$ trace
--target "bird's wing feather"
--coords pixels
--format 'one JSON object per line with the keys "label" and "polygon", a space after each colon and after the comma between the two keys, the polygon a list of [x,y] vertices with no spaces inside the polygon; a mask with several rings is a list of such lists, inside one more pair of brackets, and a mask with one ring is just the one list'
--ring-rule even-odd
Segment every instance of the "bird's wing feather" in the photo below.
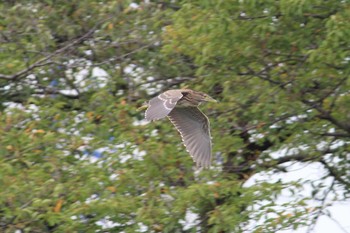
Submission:
{"label": "bird's wing feather", "polygon": [[180,100],[183,96],[180,90],[169,90],[151,99],[148,104],[148,107],[145,113],[145,118],[148,120],[157,120],[163,118],[169,114],[175,107],[179,99]]}
{"label": "bird's wing feather", "polygon": [[212,146],[211,141],[209,119],[196,107],[179,107],[172,110],[168,116],[170,120],[175,126],[180,133],[185,146],[188,151],[198,166],[203,167],[209,167],[211,162],[211,152]]}

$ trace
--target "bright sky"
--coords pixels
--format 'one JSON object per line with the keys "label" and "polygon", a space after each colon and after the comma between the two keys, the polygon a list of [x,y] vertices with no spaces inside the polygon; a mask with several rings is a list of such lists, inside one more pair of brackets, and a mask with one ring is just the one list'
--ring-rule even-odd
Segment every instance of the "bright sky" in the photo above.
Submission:
{"label": "bright sky", "polygon": [[[344,202],[337,201],[333,201],[334,196],[333,194],[329,194],[326,202],[332,205],[326,209],[330,212],[330,216],[322,215],[318,220],[314,228],[304,227],[297,230],[286,230],[276,232],[278,233],[350,233],[350,201]],[[290,166],[288,166],[288,173],[279,174],[275,174],[273,179],[272,177],[258,174],[252,177],[247,183],[248,186],[253,184],[257,181],[267,181],[274,182],[274,178],[276,181],[280,179],[286,182],[294,180],[305,179],[313,180],[318,181],[326,172],[322,165],[317,163],[312,163],[305,165],[306,164],[295,162],[297,163],[290,163]],[[303,191],[297,194],[305,195],[306,196],[311,193],[311,186],[305,184]],[[325,186],[326,191],[331,184],[333,179],[322,181]],[[315,201],[314,205],[320,204]],[[282,198],[286,200],[286,197]],[[341,193],[341,190],[338,191]],[[292,197],[289,198],[293,199]]]}

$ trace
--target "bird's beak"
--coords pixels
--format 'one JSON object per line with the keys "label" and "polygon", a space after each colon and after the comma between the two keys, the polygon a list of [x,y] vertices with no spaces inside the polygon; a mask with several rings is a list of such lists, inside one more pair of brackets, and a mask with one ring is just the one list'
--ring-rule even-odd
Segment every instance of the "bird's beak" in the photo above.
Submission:
{"label": "bird's beak", "polygon": [[206,96],[205,101],[209,102],[213,102],[217,103],[218,101],[209,96]]}
{"label": "bird's beak", "polygon": [[148,109],[148,103],[145,102],[143,105],[138,108],[137,107],[137,111],[141,111],[146,109],[147,107]]}

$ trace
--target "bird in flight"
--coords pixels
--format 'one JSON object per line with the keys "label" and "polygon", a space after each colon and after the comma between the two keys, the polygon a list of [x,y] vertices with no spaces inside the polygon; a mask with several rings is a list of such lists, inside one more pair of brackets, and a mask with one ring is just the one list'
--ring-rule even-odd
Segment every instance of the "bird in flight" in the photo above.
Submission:
{"label": "bird in flight", "polygon": [[205,93],[187,89],[175,89],[173,90],[168,90],[153,98],[146,104],[147,109],[145,113],[145,118],[150,121],[158,120],[167,116],[172,123],[180,133],[183,142],[187,150],[192,157],[198,167],[210,167],[212,146],[211,139],[209,118],[197,107],[203,102],[218,102]]}

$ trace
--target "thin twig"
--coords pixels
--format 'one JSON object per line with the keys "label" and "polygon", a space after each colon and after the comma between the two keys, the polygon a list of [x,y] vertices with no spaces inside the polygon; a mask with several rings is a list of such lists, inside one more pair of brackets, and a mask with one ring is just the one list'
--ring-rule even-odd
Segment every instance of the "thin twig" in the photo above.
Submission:
{"label": "thin twig", "polygon": [[51,59],[57,55],[60,54],[74,46],[82,42],[88,38],[96,31],[97,27],[103,23],[104,22],[110,19],[112,17],[108,17],[108,18],[98,23],[92,28],[90,30],[80,37],[70,42],[70,43],[48,55],[42,58],[30,65],[26,68],[11,75],[0,74],[0,79],[11,80],[15,80],[20,78],[27,74],[34,69],[51,63],[50,59]]}
{"label": "thin twig", "polygon": [[335,179],[333,179],[333,181],[331,185],[327,190],[324,196],[321,201],[321,207],[317,212],[316,216],[314,217],[313,222],[308,228],[306,233],[311,233],[314,229],[318,220],[323,214],[325,212],[323,212],[326,207],[326,204],[327,198],[331,191],[332,191],[335,184]]}

